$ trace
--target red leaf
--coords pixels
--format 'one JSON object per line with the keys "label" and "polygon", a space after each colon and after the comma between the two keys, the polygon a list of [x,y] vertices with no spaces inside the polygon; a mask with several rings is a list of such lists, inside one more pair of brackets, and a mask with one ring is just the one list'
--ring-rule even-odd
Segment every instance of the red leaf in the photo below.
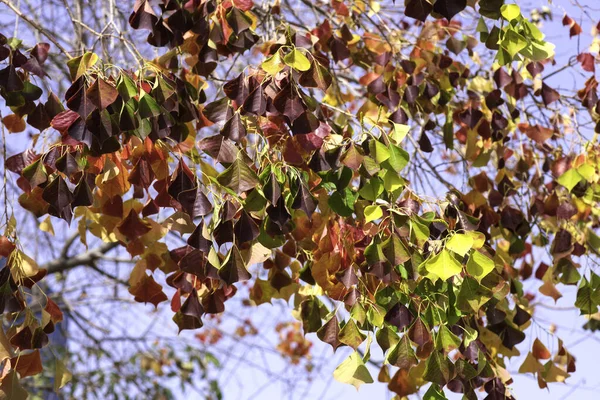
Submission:
{"label": "red leaf", "polygon": [[582,53],[577,56],[577,61],[579,61],[580,62],[582,67],[585,71],[595,73],[595,60],[593,55],[589,53]]}
{"label": "red leaf", "polygon": [[151,229],[144,221],[140,219],[137,213],[132,209],[128,215],[117,227],[120,233],[122,233],[128,240],[132,241],[142,236],[151,230]]}
{"label": "red leaf", "polygon": [[57,115],[53,118],[50,124],[53,128],[62,133],[65,133],[74,122],[79,118],[79,114],[73,111],[69,110],[64,110]]}

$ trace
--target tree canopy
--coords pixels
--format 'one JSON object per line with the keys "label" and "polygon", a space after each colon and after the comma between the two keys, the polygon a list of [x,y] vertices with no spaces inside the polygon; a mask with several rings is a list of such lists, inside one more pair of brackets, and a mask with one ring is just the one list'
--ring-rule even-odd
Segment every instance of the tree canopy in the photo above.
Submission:
{"label": "tree canopy", "polygon": [[[556,50],[539,27],[550,14],[546,8],[526,13],[517,3],[501,0],[311,1],[263,0],[137,0],[128,13],[129,37],[110,27],[96,30],[67,12],[81,46],[70,50],[63,40],[8,0],[0,0],[37,34],[33,37],[0,36],[0,94],[3,100],[2,133],[5,148],[14,133],[29,132],[27,151],[4,155],[4,198],[0,255],[7,260],[0,277],[4,329],[0,331],[2,398],[27,398],[20,381],[50,367],[39,355],[64,313],[49,296],[32,297],[47,275],[94,263],[101,255],[122,247],[133,261],[126,284],[134,301],[172,310],[178,330],[203,330],[204,321],[224,312],[231,298],[242,296],[255,307],[282,298],[306,335],[331,345],[331,353],[346,345],[355,351],[335,369],[334,379],[356,386],[380,380],[401,398],[427,388],[426,398],[443,398],[448,390],[473,400],[481,390],[488,399],[512,398],[507,362],[531,333],[534,297],[560,298],[563,285],[577,286],[575,307],[589,317],[586,329],[599,329],[600,281],[597,268],[600,185],[600,110],[595,75],[596,53],[573,50],[565,67],[556,64]],[[575,369],[575,360],[560,338],[552,336],[551,343],[532,337],[519,373],[534,374],[540,387],[565,380]],[[73,239],[89,249],[77,255],[64,254],[45,264],[34,258],[19,233],[19,208],[35,215],[43,232],[77,227]],[[587,75],[584,86],[573,91],[550,86],[549,77],[573,67]],[[73,377],[61,360],[51,362],[57,392]],[[372,345],[380,347],[384,355],[377,378],[369,370]],[[563,27],[574,38],[583,32],[579,23],[564,14]],[[9,204],[8,179],[19,189],[18,204]]]}

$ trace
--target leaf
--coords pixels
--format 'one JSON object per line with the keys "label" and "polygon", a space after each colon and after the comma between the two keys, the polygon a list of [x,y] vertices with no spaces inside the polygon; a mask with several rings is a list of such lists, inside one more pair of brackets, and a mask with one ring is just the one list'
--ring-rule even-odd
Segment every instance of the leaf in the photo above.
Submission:
{"label": "leaf", "polygon": [[234,163],[238,154],[238,150],[233,142],[222,135],[218,134],[217,135],[206,137],[202,139],[198,142],[198,148],[210,156],[218,162],[223,163]]}
{"label": "leaf", "polygon": [[389,324],[396,327],[400,331],[406,327],[410,326],[414,318],[412,314],[409,310],[405,305],[400,303],[396,303],[386,314],[384,318],[384,321]]}
{"label": "leaf", "polygon": [[235,224],[234,227],[234,231],[236,239],[239,243],[250,242],[255,240],[259,235],[259,227],[256,222],[252,219],[248,213],[242,210],[241,216]]}
{"label": "leaf", "polygon": [[447,399],[444,393],[441,389],[439,385],[435,384],[432,384],[423,396],[423,400],[447,400]]}
{"label": "leaf", "polygon": [[343,217],[347,217],[351,216],[354,212],[354,204],[356,200],[355,194],[349,189],[347,188],[343,191],[335,191],[331,196],[328,201],[329,206],[334,212]]}
{"label": "leaf", "polygon": [[121,221],[117,227],[118,231],[126,237],[129,241],[133,241],[151,231],[149,224],[139,218],[138,213],[132,208],[127,217]]}
{"label": "leaf", "polygon": [[570,193],[576,185],[584,179],[582,175],[575,168],[571,168],[561,175],[557,180],[558,183],[568,189]]}
{"label": "leaf", "polygon": [[300,183],[297,191],[292,203],[292,208],[302,210],[310,220],[315,210],[317,205],[315,200],[309,190],[304,184],[305,183]]}
{"label": "leaf", "polygon": [[527,46],[527,39],[523,36],[510,28],[506,33],[501,43],[502,48],[506,50],[511,57],[512,58]]}
{"label": "leaf", "polygon": [[408,370],[419,362],[416,357],[411,343],[407,334],[404,334],[400,340],[393,348],[390,352],[387,357],[387,361],[391,364],[402,369]]}
{"label": "leaf", "polygon": [[375,177],[369,180],[368,180],[366,184],[359,190],[359,195],[363,198],[370,201],[376,201],[383,192],[383,185],[380,179]]}
{"label": "leaf", "polygon": [[370,156],[375,159],[375,160],[379,165],[385,161],[390,158],[391,154],[389,149],[382,143],[376,140],[370,140],[369,143]]}
{"label": "leaf", "polygon": [[434,4],[433,11],[445,17],[449,21],[457,14],[464,10],[467,4],[467,0],[437,0]]}
{"label": "leaf", "polygon": [[521,16],[521,12],[519,6],[515,4],[506,4],[502,6],[500,10],[502,17],[508,21],[511,21]]}
{"label": "leaf", "polygon": [[240,114],[236,112],[231,118],[227,120],[220,132],[221,134],[234,142],[238,142],[246,136],[246,129],[242,121]]}
{"label": "leaf", "polygon": [[374,221],[383,217],[383,212],[380,206],[376,205],[370,205],[365,208],[364,211],[365,218],[365,222],[369,222]]}
{"label": "leaf", "polygon": [[283,69],[284,65],[281,59],[279,51],[277,52],[263,61],[261,65],[262,69],[268,73],[268,74],[275,75]]}
{"label": "leaf", "polygon": [[455,334],[451,332],[446,325],[442,325],[439,330],[436,337],[437,341],[438,348],[440,348],[447,354],[452,351],[459,348],[461,341]]}
{"label": "leaf", "polygon": [[383,253],[389,262],[394,266],[400,265],[411,259],[410,258],[410,255],[406,247],[397,235],[393,234],[386,240],[382,244],[382,249]]}
{"label": "leaf", "polygon": [[237,246],[233,245],[226,258],[218,272],[219,277],[228,285],[232,285],[234,283],[251,279],[251,274],[247,271],[245,263]]}
{"label": "leaf", "polygon": [[466,266],[467,272],[479,282],[492,271],[495,267],[494,261],[478,251],[474,250],[471,254],[468,261]]}
{"label": "leaf", "polygon": [[477,339],[478,335],[478,331],[470,326],[467,325],[463,328],[465,329],[464,336],[464,344],[465,348],[469,347],[470,343],[474,342]]}
{"label": "leaf", "polygon": [[435,383],[441,386],[445,385],[454,377],[454,366],[444,354],[438,351],[434,351],[429,357],[426,362],[426,366],[423,378],[427,381]]}
{"label": "leaf", "polygon": [[305,335],[312,332],[316,332],[320,329],[322,325],[320,311],[320,301],[313,296],[312,296],[302,302],[300,309],[300,314],[302,321],[303,330]]}
{"label": "leaf", "polygon": [[452,235],[450,239],[446,242],[445,248],[446,248],[458,254],[463,257],[470,251],[473,246],[474,242],[472,236],[465,234],[457,233]]}
{"label": "leaf", "polygon": [[28,392],[21,386],[17,372],[12,368],[3,378],[0,385],[0,399],[5,400],[25,400],[29,398]]}
{"label": "leaf", "polygon": [[585,71],[595,73],[595,59],[593,55],[589,53],[582,53],[577,56],[577,60]]}
{"label": "leaf", "polygon": [[425,262],[425,267],[429,273],[433,274],[437,278],[438,277],[445,281],[451,277],[459,274],[462,270],[462,266],[456,259],[448,250],[444,249],[439,253]]}
{"label": "leaf", "polygon": [[81,77],[89,69],[96,64],[99,59],[97,55],[93,53],[88,52],[80,56],[72,59],[67,62],[72,81],[75,81]]}
{"label": "leaf", "polygon": [[419,346],[423,346],[430,341],[430,335],[429,331],[427,327],[421,318],[417,318],[415,322],[409,330],[408,334],[411,340]]}
{"label": "leaf", "polygon": [[55,362],[54,385],[54,390],[56,393],[68,383],[72,380],[72,373],[70,372],[62,361],[57,359]]}
{"label": "leaf", "polygon": [[330,344],[335,352],[339,346],[343,344],[339,341],[338,336],[340,331],[337,316],[334,314],[330,319],[317,330],[317,336],[322,342]]}
{"label": "leaf", "polygon": [[542,364],[535,358],[530,351],[524,361],[519,368],[518,373],[522,374],[525,373],[533,373],[535,374],[540,372],[543,368]]}
{"label": "leaf", "polygon": [[338,337],[340,342],[349,346],[356,350],[365,339],[366,335],[361,332],[358,328],[354,320],[351,318],[344,326],[340,331]]}
{"label": "leaf", "polygon": [[152,275],[148,275],[144,272],[141,279],[130,288],[129,291],[134,296],[134,300],[138,302],[149,303],[153,304],[157,308],[158,304],[168,300],[168,298],[162,289],[162,286],[155,281]]}
{"label": "leaf", "polygon": [[237,194],[240,194],[258,186],[259,180],[255,172],[248,167],[239,156],[230,166],[217,177],[218,183],[230,189]]}
{"label": "leaf", "polygon": [[39,350],[34,350],[33,352],[26,354],[22,354],[22,353],[18,356],[11,359],[11,364],[15,370],[19,373],[20,378],[23,378],[36,375],[42,372],[43,368]]}
{"label": "leaf", "polygon": [[405,15],[407,16],[424,22],[429,14],[433,11],[433,7],[432,3],[428,0],[407,0],[405,8]]}
{"label": "leaf", "polygon": [[547,106],[552,103],[560,99],[560,94],[555,90],[544,83],[542,83],[541,95],[545,106]]}
{"label": "leaf", "polygon": [[531,353],[537,360],[544,359],[549,359],[551,356],[551,354],[543,343],[537,338],[536,338],[533,344]]}
{"label": "leaf", "polygon": [[139,101],[138,106],[138,112],[140,117],[145,119],[159,116],[162,112],[160,107],[154,98],[144,92]]}
{"label": "leaf", "polygon": [[458,309],[466,313],[478,312],[481,307],[491,299],[493,293],[488,289],[481,285],[474,279],[468,276],[463,279],[457,298],[457,302],[456,304]]}
{"label": "leaf", "polygon": [[117,89],[100,78],[97,78],[95,82],[88,89],[86,93],[87,96],[90,100],[98,109],[103,110],[113,103],[114,103],[117,98],[119,94]]}
{"label": "leaf", "polygon": [[26,123],[24,119],[20,116],[15,114],[10,114],[2,119],[2,122],[10,134],[11,133],[16,133],[23,132],[26,128]]}
{"label": "leaf", "polygon": [[409,154],[403,149],[390,143],[389,150],[389,158],[382,163],[382,167],[393,170],[399,173],[405,168],[409,161]]}
{"label": "leaf", "polygon": [[355,351],[334,370],[334,378],[341,383],[351,384],[358,389],[363,383],[373,383],[373,379],[363,361],[359,353]]}
{"label": "leaf", "polygon": [[309,59],[300,51],[295,47],[293,50],[284,56],[283,61],[290,67],[299,71],[308,71],[311,66]]}

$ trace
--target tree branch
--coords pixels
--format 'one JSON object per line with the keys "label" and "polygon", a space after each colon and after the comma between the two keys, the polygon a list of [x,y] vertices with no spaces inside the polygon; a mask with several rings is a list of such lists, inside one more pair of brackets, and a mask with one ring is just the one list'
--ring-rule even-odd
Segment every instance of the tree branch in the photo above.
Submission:
{"label": "tree branch", "polygon": [[87,251],[81,254],[71,257],[64,255],[41,266],[48,271],[48,274],[60,273],[82,265],[92,266],[96,260],[100,259],[108,252],[119,245],[119,242],[113,242],[109,243],[104,243],[96,248]]}

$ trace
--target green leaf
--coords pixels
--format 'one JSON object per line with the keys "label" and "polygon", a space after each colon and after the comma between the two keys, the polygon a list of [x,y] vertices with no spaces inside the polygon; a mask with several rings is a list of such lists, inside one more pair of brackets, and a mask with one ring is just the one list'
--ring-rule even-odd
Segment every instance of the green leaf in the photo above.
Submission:
{"label": "green leaf", "polygon": [[370,156],[375,159],[376,163],[380,164],[387,160],[390,156],[390,150],[382,143],[377,140],[371,140],[369,143]]}
{"label": "green leaf", "polygon": [[438,351],[434,351],[427,360],[424,374],[423,375],[423,379],[430,382],[436,383],[442,386],[448,383],[452,379],[453,375],[454,366],[445,355]]}
{"label": "green leaf", "polygon": [[[438,277],[445,281],[449,278],[458,274],[462,271],[462,266],[448,250],[444,249],[439,253],[426,261],[425,266],[428,272],[436,278]],[[437,279],[431,279],[435,281]]]}
{"label": "green leaf", "polygon": [[459,310],[467,313],[478,312],[481,307],[491,299],[493,293],[489,289],[481,285],[474,279],[468,276],[463,281],[460,287],[459,293],[457,297],[457,306]]}
{"label": "green leaf", "polygon": [[125,102],[129,100],[130,98],[135,97],[138,93],[137,87],[132,79],[128,76],[124,74],[120,74],[119,78],[117,82],[117,89],[119,93]]}
{"label": "green leaf", "polygon": [[400,340],[397,334],[389,327],[385,326],[384,328],[378,330],[376,334],[376,338],[377,342],[381,348],[384,353],[389,349],[395,346]]}
{"label": "green leaf", "polygon": [[501,44],[502,48],[504,48],[512,58],[523,49],[527,46],[528,42],[527,39],[512,29],[508,29]]}
{"label": "green leaf", "polygon": [[279,51],[277,52],[263,61],[262,65],[262,69],[271,75],[275,75],[279,72],[284,68],[284,64],[282,62]]}
{"label": "green leaf", "polygon": [[568,170],[560,176],[557,180],[558,183],[566,188],[570,191],[584,178],[576,169],[573,168]]}
{"label": "green leaf", "polygon": [[399,124],[392,122],[393,126],[393,130],[390,134],[390,137],[399,145],[409,132],[410,128],[408,125],[403,124]]}
{"label": "green leaf", "polygon": [[363,383],[373,383],[373,379],[358,352],[354,352],[336,368],[333,375],[336,380],[342,383],[350,384],[354,386],[358,389]]}
{"label": "green leaf", "polygon": [[339,215],[344,217],[348,217],[352,215],[354,211],[354,204],[356,200],[356,194],[352,191],[347,188],[343,191],[337,191],[332,194],[328,201],[329,207],[335,212]]}
{"label": "green leaf", "polygon": [[464,344],[465,348],[469,346],[472,342],[476,340],[478,336],[478,331],[475,329],[467,325],[463,327],[465,331],[464,334]]}
{"label": "green leaf", "polygon": [[365,222],[370,222],[379,219],[383,217],[383,212],[380,206],[378,205],[370,205],[365,208],[364,211],[365,218]]}
{"label": "green leaf", "polygon": [[230,189],[237,194],[241,194],[241,193],[254,188],[259,184],[259,179],[253,170],[252,170],[238,157],[230,166],[217,177],[217,180],[219,184]]}
{"label": "green leaf", "polygon": [[147,94],[143,94],[139,101],[138,110],[139,110],[139,114],[141,118],[149,118],[159,116],[161,113],[161,109],[157,102],[151,96]]}
{"label": "green leaf", "polygon": [[76,80],[80,77],[87,72],[87,70],[96,64],[99,58],[95,53],[88,52],[80,56],[72,59],[67,62],[72,81]]}
{"label": "green leaf", "polygon": [[455,334],[451,332],[449,328],[445,325],[442,325],[439,330],[436,338],[437,346],[447,354],[452,351],[459,348],[461,341]]}
{"label": "green leaf", "polygon": [[506,4],[501,7],[501,14],[506,21],[511,21],[521,16],[521,12],[519,6],[515,4]]}
{"label": "green leaf", "polygon": [[444,394],[439,385],[435,384],[432,384],[427,391],[423,396],[423,400],[447,400],[446,396]]}
{"label": "green leaf", "polygon": [[404,334],[403,336],[392,349],[387,356],[386,361],[393,365],[407,370],[418,363],[416,356],[411,343],[409,339],[408,334]]}
{"label": "green leaf", "polygon": [[396,171],[386,170],[379,174],[382,175],[384,187],[388,192],[393,192],[398,189],[405,185],[405,180],[400,177]]}
{"label": "green leaf", "polygon": [[376,177],[374,177],[367,182],[359,191],[359,195],[363,198],[367,200],[373,201],[377,200],[383,191],[383,187],[382,183],[380,179]]}
{"label": "green leaf", "polygon": [[494,261],[478,251],[474,250],[471,254],[468,261],[466,266],[467,272],[479,282],[492,271],[495,267]]}
{"label": "green leaf", "polygon": [[410,259],[410,255],[408,251],[405,246],[397,235],[393,234],[386,240],[382,243],[382,247],[383,253],[389,262],[394,266],[402,264]]}
{"label": "green leaf", "polygon": [[366,335],[361,332],[358,328],[354,320],[350,319],[344,326],[340,331],[338,337],[340,342],[349,346],[356,350],[365,339]]}
{"label": "green leaf", "polygon": [[600,304],[600,290],[594,288],[590,285],[588,280],[584,277],[580,284],[577,292],[575,304],[574,305],[580,309],[581,315],[589,315],[594,314],[598,311],[598,307]]}
{"label": "green leaf", "polygon": [[457,233],[451,236],[451,237],[447,242],[445,247],[450,250],[458,254],[463,257],[467,254],[472,247],[474,243],[473,238],[469,235]]}
{"label": "green leaf", "polygon": [[381,165],[385,168],[393,170],[399,172],[408,164],[409,160],[409,154],[403,149],[395,145],[390,144],[389,148],[390,152],[389,151],[390,157]]}
{"label": "green leaf", "polygon": [[298,49],[294,48],[291,52],[284,56],[284,62],[290,67],[299,71],[306,71],[310,69],[311,64],[307,57],[303,54]]}

